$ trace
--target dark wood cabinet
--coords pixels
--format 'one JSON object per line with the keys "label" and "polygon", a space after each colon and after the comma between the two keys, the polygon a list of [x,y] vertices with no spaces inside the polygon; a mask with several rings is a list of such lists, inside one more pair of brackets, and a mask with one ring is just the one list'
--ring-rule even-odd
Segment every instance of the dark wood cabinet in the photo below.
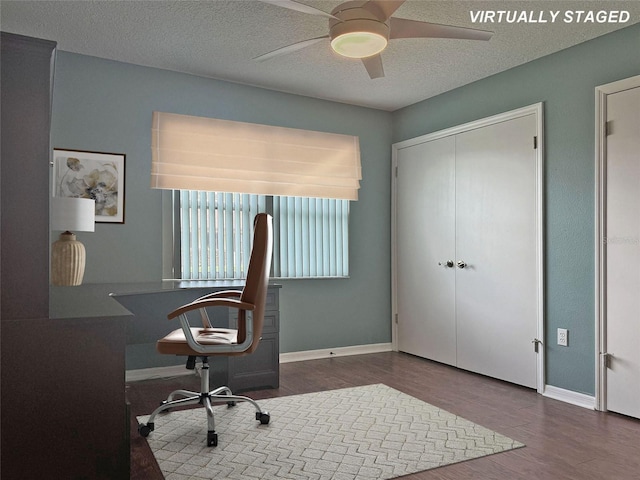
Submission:
{"label": "dark wood cabinet", "polygon": [[1,314],[3,319],[17,319],[48,318],[49,312],[49,197],[50,129],[53,65],[57,43],[1,32],[1,121],[1,172],[0,176],[1,236],[0,278]]}
{"label": "dark wood cabinet", "polygon": [[1,306],[1,474],[5,479],[129,479],[129,429],[125,397],[124,370],[125,317],[50,318],[49,264],[50,132],[52,78],[56,44],[52,42],[1,32],[1,193],[0,198],[1,240],[0,276]]}
{"label": "dark wood cabinet", "polygon": [[129,448],[129,421],[125,400],[124,365],[125,317],[23,320],[2,321],[2,479],[77,479],[108,480],[129,478],[130,453]]}

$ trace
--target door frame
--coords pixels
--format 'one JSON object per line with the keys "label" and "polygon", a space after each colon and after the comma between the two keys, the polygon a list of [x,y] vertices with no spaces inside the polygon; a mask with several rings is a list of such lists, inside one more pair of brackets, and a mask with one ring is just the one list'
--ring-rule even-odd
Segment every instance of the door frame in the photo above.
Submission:
{"label": "door frame", "polygon": [[595,386],[595,406],[597,410],[607,411],[606,377],[607,371],[605,354],[607,350],[606,327],[606,253],[605,249],[606,225],[606,168],[607,164],[606,151],[607,146],[606,139],[607,97],[612,94],[635,88],[640,87],[640,75],[639,75],[595,87],[595,223],[595,320],[595,369],[596,373]]}
{"label": "door frame", "polygon": [[[391,234],[392,262],[391,288],[392,292],[392,316],[391,320],[392,340],[392,350],[398,351],[398,338],[397,269],[397,177],[398,153],[401,149],[494,124],[533,114],[536,119],[536,125],[537,147],[535,151],[536,163],[536,257],[537,339],[544,342],[544,220],[544,147],[543,102],[538,103],[434,132],[392,144],[391,178],[392,208]],[[537,357],[537,392],[543,394],[545,385],[545,350],[543,342]]]}

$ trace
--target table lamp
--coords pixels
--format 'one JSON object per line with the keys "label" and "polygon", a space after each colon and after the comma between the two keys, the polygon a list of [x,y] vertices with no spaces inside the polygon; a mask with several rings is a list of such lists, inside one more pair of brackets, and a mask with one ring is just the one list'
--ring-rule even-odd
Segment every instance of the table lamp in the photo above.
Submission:
{"label": "table lamp", "polygon": [[86,261],[86,251],[84,246],[71,231],[88,231],[93,232],[95,228],[95,203],[93,199],[58,197],[51,197],[51,213],[50,222],[52,231],[62,231],[58,240],[52,244],[51,261],[51,270],[52,284],[62,286],[76,286],[81,284],[83,279]]}

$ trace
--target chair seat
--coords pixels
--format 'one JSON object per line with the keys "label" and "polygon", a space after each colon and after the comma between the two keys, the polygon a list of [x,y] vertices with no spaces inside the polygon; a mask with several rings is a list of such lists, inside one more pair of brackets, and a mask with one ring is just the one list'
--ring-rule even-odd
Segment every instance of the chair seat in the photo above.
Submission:
{"label": "chair seat", "polygon": [[[237,343],[237,330],[220,328],[196,328],[194,327],[190,329],[196,342],[205,345],[228,345]],[[156,346],[158,352],[162,354],[185,355],[189,355],[196,356],[200,354],[191,349],[187,343],[184,333],[182,329],[178,329],[173,331],[161,339],[157,341]]]}

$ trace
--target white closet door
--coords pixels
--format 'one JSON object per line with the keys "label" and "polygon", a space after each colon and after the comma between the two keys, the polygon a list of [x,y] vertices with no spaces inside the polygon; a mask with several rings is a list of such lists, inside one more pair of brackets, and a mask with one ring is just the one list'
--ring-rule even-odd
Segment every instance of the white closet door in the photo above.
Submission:
{"label": "white closet door", "polygon": [[606,334],[607,352],[612,355],[606,375],[607,395],[607,409],[640,419],[640,155],[640,87],[607,95],[607,118],[610,132],[607,138],[606,230]]}
{"label": "white closet door", "polygon": [[456,269],[457,363],[458,367],[522,385],[535,388],[537,383],[537,360],[532,341],[537,335],[536,214],[536,154],[533,143],[536,132],[536,120],[534,114],[462,133],[456,136],[456,261],[466,262],[466,267]]}
{"label": "white closet door", "polygon": [[455,259],[455,205],[454,184],[455,142],[454,137],[448,137],[398,150],[396,190],[397,265],[398,345],[399,350],[455,366],[456,361],[454,269],[445,266],[446,262]]}

